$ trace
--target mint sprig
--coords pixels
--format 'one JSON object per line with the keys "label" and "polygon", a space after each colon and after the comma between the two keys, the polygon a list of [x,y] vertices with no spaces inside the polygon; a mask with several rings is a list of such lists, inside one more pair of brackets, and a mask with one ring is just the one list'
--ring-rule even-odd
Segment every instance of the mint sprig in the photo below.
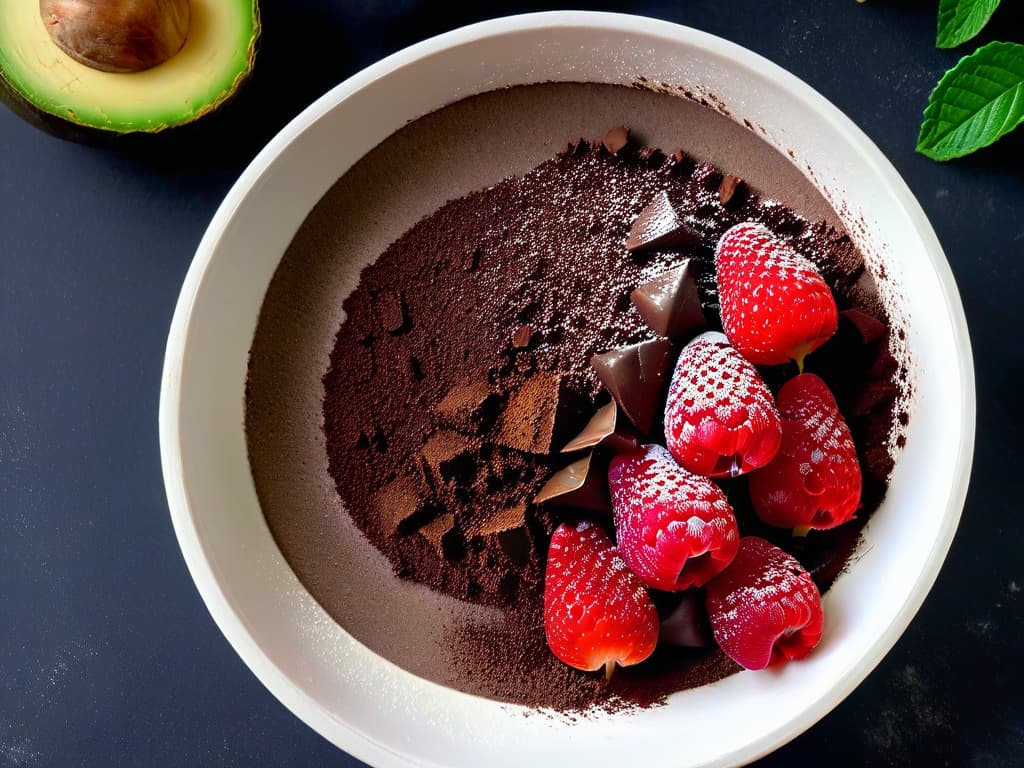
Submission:
{"label": "mint sprig", "polygon": [[937,29],[936,46],[940,48],[954,48],[966,42],[977,35],[988,22],[994,12],[1000,4],[1000,0],[940,0]]}
{"label": "mint sprig", "polygon": [[962,156],[989,145],[1024,122],[1024,45],[995,41],[963,58],[942,77],[929,99],[917,143],[917,151],[935,160],[943,161]]}

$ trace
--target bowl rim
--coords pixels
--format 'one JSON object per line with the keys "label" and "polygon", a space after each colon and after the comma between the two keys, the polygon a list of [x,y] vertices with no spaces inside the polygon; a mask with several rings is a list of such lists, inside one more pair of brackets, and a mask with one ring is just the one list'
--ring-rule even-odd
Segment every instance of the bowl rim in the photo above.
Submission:
{"label": "bowl rim", "polygon": [[[180,429],[182,370],[197,293],[220,241],[240,205],[282,151],[335,106],[387,74],[444,49],[515,32],[585,28],[608,32],[671,36],[767,73],[783,88],[820,113],[826,114],[835,126],[871,163],[871,171],[882,179],[905,210],[927,252],[945,300],[955,344],[961,351],[961,420],[955,472],[944,522],[931,546],[927,560],[894,620],[862,656],[862,663],[797,718],[759,740],[736,748],[716,764],[741,764],[763,756],[803,732],[840,703],[873,670],[906,629],[932,587],[954,537],[967,494],[975,438],[976,402],[973,360],[966,320],[952,271],[925,213],[900,175],[876,145],[845,114],[806,83],[764,57],[727,40],[687,26],[631,14],[578,11],[554,11],[497,18],[462,27],[416,43],[364,68],[327,92],[297,115],[258,153],[225,196],[201,240],[185,278],[169,330],[160,392],[159,427],[162,468],[172,523],[189,572],[215,623],[251,671],[290,711],[338,747],[364,761],[411,764],[407,755],[392,750],[336,719],[268,657],[229,598],[200,538],[184,478]],[[341,725],[347,738],[335,738]]]}

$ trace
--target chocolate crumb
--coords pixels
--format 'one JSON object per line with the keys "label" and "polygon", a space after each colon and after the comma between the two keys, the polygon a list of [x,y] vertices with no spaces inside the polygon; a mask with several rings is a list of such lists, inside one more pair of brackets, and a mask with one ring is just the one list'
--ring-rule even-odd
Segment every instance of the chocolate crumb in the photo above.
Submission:
{"label": "chocolate crumb", "polygon": [[522,325],[514,333],[512,341],[512,346],[519,349],[528,347],[530,343],[532,334],[532,328],[528,325]]}
{"label": "chocolate crumb", "polygon": [[527,379],[509,395],[495,439],[501,444],[527,453],[544,454],[552,452],[556,430],[564,424],[569,404],[568,383],[562,375],[550,373],[541,373]]}
{"label": "chocolate crumb", "polygon": [[392,335],[398,335],[408,330],[411,325],[405,298],[401,292],[387,291],[378,297],[376,308],[383,330]]}
{"label": "chocolate crumb", "polygon": [[733,198],[742,183],[742,179],[732,175],[724,175],[719,190],[719,200],[723,206],[728,204]]}
{"label": "chocolate crumb", "polygon": [[609,130],[602,139],[602,143],[606,150],[613,155],[616,155],[629,144],[630,132],[628,128],[624,126],[619,126]]}

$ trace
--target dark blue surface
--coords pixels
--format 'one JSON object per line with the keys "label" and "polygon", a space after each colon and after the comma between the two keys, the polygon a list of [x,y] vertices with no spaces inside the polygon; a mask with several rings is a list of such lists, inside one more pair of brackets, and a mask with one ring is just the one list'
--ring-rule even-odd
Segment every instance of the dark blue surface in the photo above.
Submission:
{"label": "dark blue surface", "polygon": [[[100,149],[64,142],[37,131],[0,108],[0,766],[358,766],[286,711],[241,663],[213,624],[188,576],[169,523],[159,464],[157,410],[164,343],[176,296],[197,243],[221,198],[258,148],[315,96],[372,61],[419,39],[482,18],[549,7],[531,3],[457,4],[398,2],[263,2],[264,34],[255,80],[231,108],[171,146]],[[935,2],[827,0],[678,0],[597,7],[656,16],[712,32],[755,50],[797,74],[839,106],[874,139],[903,175],[931,218],[958,278],[975,346],[979,400],[978,441],[972,487],[959,534],[934,591],[902,640],[864,684],[817,726],[763,762],[763,766],[824,765],[1016,766],[1024,763],[1024,700],[1022,696],[1024,521],[1012,479],[1022,458],[1017,439],[1024,359],[1020,264],[1024,256],[1024,130],[973,158],[941,166],[912,152],[921,110],[936,79],[962,54],[934,49]],[[1007,2],[984,37],[1024,41],[1021,9]]]}

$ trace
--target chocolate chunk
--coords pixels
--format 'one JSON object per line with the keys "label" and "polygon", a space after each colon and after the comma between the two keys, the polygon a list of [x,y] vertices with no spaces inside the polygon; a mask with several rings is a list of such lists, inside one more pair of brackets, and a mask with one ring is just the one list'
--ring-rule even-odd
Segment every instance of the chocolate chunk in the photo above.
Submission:
{"label": "chocolate chunk", "polygon": [[551,452],[556,433],[562,430],[577,411],[575,398],[563,376],[552,373],[541,373],[528,378],[515,390],[509,394],[507,403],[501,415],[496,440],[501,444],[527,453],[544,454]]}
{"label": "chocolate chunk", "polygon": [[733,198],[743,181],[741,178],[731,175],[724,175],[719,188],[719,197],[720,201],[723,206],[729,203]]}
{"label": "chocolate chunk", "polygon": [[548,502],[555,503],[559,506],[588,511],[604,513],[609,511],[610,505],[604,473],[597,470],[592,466],[592,453],[554,473],[538,493],[534,500],[538,504]]}
{"label": "chocolate chunk", "polygon": [[398,335],[410,330],[412,326],[405,298],[401,292],[387,291],[377,297],[375,308],[382,328],[391,335]]}
{"label": "chocolate chunk", "polygon": [[487,536],[522,527],[526,524],[525,516],[526,510],[526,503],[520,502],[510,506],[490,511],[486,518],[473,528],[474,535]]}
{"label": "chocolate chunk", "polygon": [[374,495],[372,503],[376,522],[381,531],[390,536],[396,533],[404,522],[420,515],[426,506],[425,495],[422,488],[416,478],[410,475],[402,475],[383,487]]}
{"label": "chocolate chunk", "polygon": [[421,459],[428,478],[436,487],[451,482],[467,482],[472,476],[475,466],[473,442],[457,432],[446,430],[439,430],[430,437],[421,449]]}
{"label": "chocolate chunk", "polygon": [[697,265],[688,258],[678,267],[662,274],[650,281],[641,285],[630,294],[630,298],[647,325],[658,335],[674,337],[687,335],[704,328],[706,324],[697,287]]}
{"label": "chocolate chunk", "polygon": [[609,130],[604,136],[602,140],[602,144],[611,154],[615,155],[629,144],[629,129],[624,126],[619,126]]}
{"label": "chocolate chunk", "polygon": [[647,341],[595,355],[591,359],[591,364],[603,384],[627,416],[644,436],[650,436],[664,408],[664,397],[674,356],[671,342],[662,338]]}
{"label": "chocolate chunk", "polygon": [[512,341],[512,346],[515,348],[525,348],[529,346],[532,334],[532,328],[528,325],[522,325],[514,333]]}
{"label": "chocolate chunk", "polygon": [[566,453],[607,444],[613,451],[620,452],[632,450],[638,447],[639,441],[636,435],[626,426],[618,420],[618,405],[613,401],[599,409],[580,433],[563,447],[561,452]]}
{"label": "chocolate chunk", "polygon": [[419,532],[433,545],[439,556],[444,557],[445,554],[443,544],[443,540],[446,534],[453,530],[455,523],[455,519],[453,513],[447,513],[442,515],[420,528]]}
{"label": "chocolate chunk", "polygon": [[615,402],[610,402],[599,410],[590,420],[581,433],[574,438],[562,448],[561,452],[565,453],[596,446],[615,431],[617,416],[617,406]]}
{"label": "chocolate chunk", "polygon": [[699,236],[695,229],[684,221],[670,201],[667,192],[661,191],[653,198],[632,223],[625,246],[628,251],[651,249],[690,247],[699,243]]}

